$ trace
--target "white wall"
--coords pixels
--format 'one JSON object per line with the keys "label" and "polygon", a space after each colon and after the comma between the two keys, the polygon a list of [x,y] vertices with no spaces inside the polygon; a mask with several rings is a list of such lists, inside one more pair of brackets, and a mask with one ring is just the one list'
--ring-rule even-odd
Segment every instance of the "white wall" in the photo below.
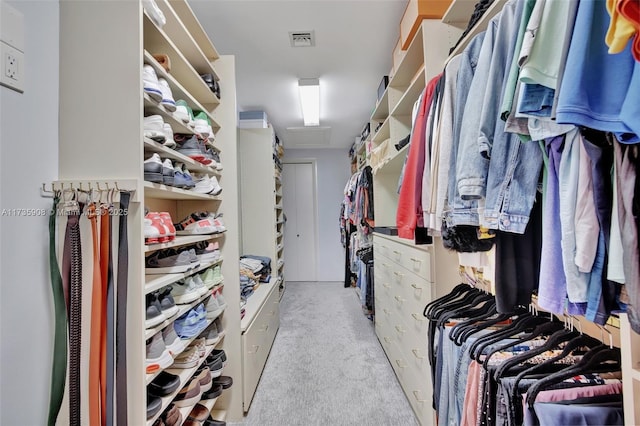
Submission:
{"label": "white wall", "polygon": [[[295,159],[315,159],[317,167],[317,186],[318,230],[317,277],[318,281],[344,281],[344,249],[340,242],[339,219],[340,205],[344,196],[343,191],[350,174],[350,160],[348,156],[348,149],[285,149],[284,161]],[[287,196],[286,186],[283,190],[283,197]]]}
{"label": "white wall", "polygon": [[52,304],[48,263],[48,216],[11,216],[5,209],[51,209],[51,199],[40,197],[41,183],[54,181],[58,175],[58,117],[59,5],[57,0],[9,1],[7,3],[24,14],[25,30],[25,91],[23,95],[0,86],[0,210],[4,213],[0,218],[0,410],[0,425],[46,425],[49,398],[53,326]]}

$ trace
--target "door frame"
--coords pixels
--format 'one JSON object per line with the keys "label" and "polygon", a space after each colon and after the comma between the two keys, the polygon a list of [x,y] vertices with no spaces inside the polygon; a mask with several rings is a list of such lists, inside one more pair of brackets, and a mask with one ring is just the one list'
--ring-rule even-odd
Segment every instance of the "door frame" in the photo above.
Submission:
{"label": "door frame", "polygon": [[[317,177],[317,160],[314,158],[292,158],[281,161],[284,164],[310,164],[312,168],[312,181],[313,221],[314,251],[315,257],[314,262],[315,268],[314,268],[311,281],[317,281],[318,274],[319,242],[318,215],[318,202],[317,198],[318,194],[317,185],[318,180]],[[286,269],[286,262],[285,267]]]}

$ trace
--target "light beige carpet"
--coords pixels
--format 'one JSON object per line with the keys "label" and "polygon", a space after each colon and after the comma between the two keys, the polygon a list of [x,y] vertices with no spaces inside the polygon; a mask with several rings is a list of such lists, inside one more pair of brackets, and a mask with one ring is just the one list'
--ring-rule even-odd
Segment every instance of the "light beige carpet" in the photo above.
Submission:
{"label": "light beige carpet", "polygon": [[281,324],[252,404],[243,424],[265,426],[286,426],[399,425],[406,426],[417,425],[416,419],[375,334],[373,323],[364,316],[353,290],[343,288],[342,283],[288,283],[281,305]]}

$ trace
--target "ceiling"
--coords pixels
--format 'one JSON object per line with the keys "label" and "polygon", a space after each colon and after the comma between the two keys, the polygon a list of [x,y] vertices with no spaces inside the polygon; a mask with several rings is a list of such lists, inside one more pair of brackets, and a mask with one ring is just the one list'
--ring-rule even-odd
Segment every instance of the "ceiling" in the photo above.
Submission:
{"label": "ceiling", "polygon": [[[399,35],[399,25],[407,0],[342,1],[328,0],[247,1],[243,0],[190,0],[190,4],[200,22],[220,54],[234,54],[236,59],[237,93],[238,110],[243,111],[264,110],[286,148],[347,148],[351,146],[370,116],[376,102],[378,86],[383,76],[388,74],[392,66],[392,52]],[[320,126],[304,128],[297,89],[298,78],[319,78],[321,95]],[[289,31],[315,30],[315,47],[292,48],[289,39]]]}

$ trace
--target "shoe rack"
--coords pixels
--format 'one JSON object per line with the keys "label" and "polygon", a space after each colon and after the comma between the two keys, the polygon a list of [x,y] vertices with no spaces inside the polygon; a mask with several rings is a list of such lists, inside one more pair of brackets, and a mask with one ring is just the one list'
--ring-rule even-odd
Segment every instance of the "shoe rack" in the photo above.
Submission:
{"label": "shoe rack", "polygon": [[[144,11],[141,1],[113,2],[84,2],[61,0],[60,5],[60,93],[59,180],[89,181],[126,180],[136,195],[129,211],[129,289],[127,302],[127,348],[117,348],[119,355],[126,354],[127,370],[127,412],[129,424],[150,426],[160,414],[148,420],[146,414],[146,386],[154,377],[145,373],[146,340],[176,319],[178,314],[153,329],[145,329],[145,294],[185,278],[185,274],[145,275],[145,257],[158,250],[183,247],[199,241],[218,241],[222,258],[215,263],[221,264],[227,308],[220,317],[226,335],[216,346],[226,351],[228,361],[223,374],[232,377],[235,384],[208,406],[216,419],[233,421],[242,419],[242,382],[239,277],[239,216],[235,60],[233,56],[219,55],[185,0],[155,0],[166,19],[166,24],[159,28]],[[143,137],[143,119],[145,115],[158,114],[172,126],[174,133],[194,132],[174,118],[171,113],[143,93],[142,68],[145,63],[152,65],[158,74],[169,82],[175,100],[184,99],[194,111],[204,111],[210,119],[224,169],[218,172],[158,143]],[[210,211],[222,213],[226,232],[222,234],[195,236],[178,236],[168,243],[144,245],[143,220],[145,207],[152,211],[167,211],[176,223],[193,211]],[[224,191],[217,197],[143,181],[143,161],[153,152],[186,164],[192,172],[208,173],[217,177]],[[218,99],[198,75],[210,73],[219,78],[223,99]],[[152,58],[153,54],[167,54],[172,62],[168,73]],[[196,370],[192,369],[178,370],[183,388]],[[172,401],[170,396],[163,399],[163,410]],[[180,313],[185,312],[191,305],[178,305]],[[212,264],[201,264],[200,272]],[[83,416],[83,424],[89,421]]]}

